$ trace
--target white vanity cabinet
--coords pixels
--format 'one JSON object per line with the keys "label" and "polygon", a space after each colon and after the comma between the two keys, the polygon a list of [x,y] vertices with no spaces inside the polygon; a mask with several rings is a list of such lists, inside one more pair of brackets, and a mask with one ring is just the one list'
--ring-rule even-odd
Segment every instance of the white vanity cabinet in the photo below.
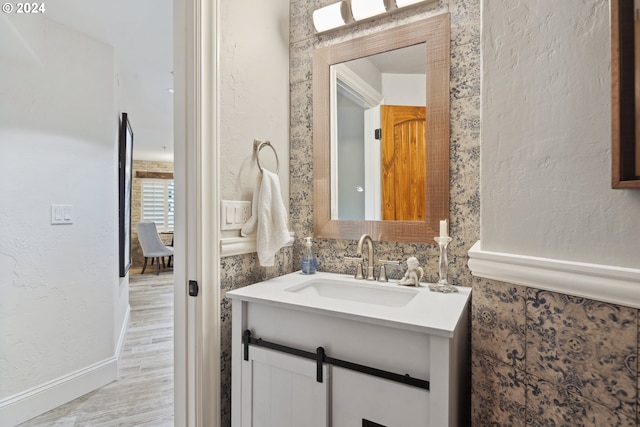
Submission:
{"label": "white vanity cabinet", "polygon": [[227,293],[233,302],[232,385],[232,423],[234,427],[286,427],[325,426],[342,427],[367,426],[378,427],[461,426],[468,408],[468,304],[471,288],[460,288],[457,294],[432,293],[425,287],[417,289],[359,281],[344,275],[321,273],[311,276],[293,273]]}

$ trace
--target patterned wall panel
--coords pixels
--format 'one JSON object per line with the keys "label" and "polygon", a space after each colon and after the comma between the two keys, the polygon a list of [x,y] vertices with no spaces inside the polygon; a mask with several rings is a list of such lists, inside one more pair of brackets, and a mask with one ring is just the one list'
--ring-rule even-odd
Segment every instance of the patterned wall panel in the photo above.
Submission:
{"label": "patterned wall panel", "polygon": [[640,342],[638,327],[638,310],[622,306],[494,281],[480,280],[474,286],[472,302],[472,417],[474,426],[551,426],[634,426],[638,425],[638,350]]}

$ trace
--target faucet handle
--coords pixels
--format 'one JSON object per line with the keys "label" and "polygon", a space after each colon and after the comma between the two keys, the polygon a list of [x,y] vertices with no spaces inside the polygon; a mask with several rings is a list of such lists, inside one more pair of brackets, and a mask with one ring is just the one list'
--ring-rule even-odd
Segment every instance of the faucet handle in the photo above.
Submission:
{"label": "faucet handle", "polygon": [[354,278],[360,280],[364,279],[363,268],[363,260],[362,256],[346,256],[342,257],[346,260],[353,261],[358,261],[356,272],[354,276]]}
{"label": "faucet handle", "polygon": [[399,265],[401,261],[387,260],[383,260],[381,259],[377,261],[380,266],[380,270],[378,280],[380,282],[388,282],[388,278],[386,272],[386,265]]}

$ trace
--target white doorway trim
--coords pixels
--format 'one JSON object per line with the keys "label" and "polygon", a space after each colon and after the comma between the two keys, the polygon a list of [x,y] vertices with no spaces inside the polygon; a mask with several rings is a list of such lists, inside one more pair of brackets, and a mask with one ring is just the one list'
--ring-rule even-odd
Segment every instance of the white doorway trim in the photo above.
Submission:
{"label": "white doorway trim", "polygon": [[[218,152],[219,117],[217,39],[219,0],[174,0],[174,122],[175,154],[174,167],[176,192],[175,213],[175,256],[174,279],[175,333],[174,394],[175,426],[217,426],[220,418],[219,277],[219,225],[218,210],[214,208],[219,205]],[[188,297],[187,286],[189,280],[197,281],[200,289],[198,297]]]}
{"label": "white doorway trim", "polygon": [[[363,108],[365,117],[364,141],[365,159],[365,168],[375,165],[379,165],[379,158],[375,159],[375,155],[368,143],[374,141],[374,147],[376,141],[373,135],[373,130],[379,128],[380,117],[377,118],[377,125],[373,114],[376,110],[379,115],[379,107],[384,101],[384,96],[345,64],[333,64],[330,68],[330,117],[331,189],[331,218],[336,219],[340,218],[339,207],[338,148],[338,116],[338,96],[339,92],[359,106]],[[374,202],[369,189],[377,189],[380,193],[380,184],[375,185],[375,176],[367,169],[365,173],[365,211],[376,211],[371,207]],[[365,216],[367,220],[377,219],[373,213]],[[368,163],[371,159],[377,163]],[[373,113],[369,111],[376,108]]]}

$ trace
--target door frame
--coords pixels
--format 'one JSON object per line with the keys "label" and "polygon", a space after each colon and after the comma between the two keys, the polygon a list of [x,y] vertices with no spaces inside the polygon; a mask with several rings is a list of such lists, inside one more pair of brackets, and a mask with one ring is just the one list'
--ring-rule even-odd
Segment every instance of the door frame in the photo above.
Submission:
{"label": "door frame", "polygon": [[[331,175],[330,179],[331,187],[330,195],[331,195],[330,213],[332,219],[340,218],[339,208],[338,147],[339,142],[338,137],[338,105],[337,101],[339,89],[353,102],[362,107],[365,115],[364,143],[365,157],[365,199],[367,199],[367,191],[376,186],[368,187],[371,182],[367,178],[374,178],[367,169],[370,165],[366,163],[373,154],[369,152],[368,142],[373,139],[373,132],[376,128],[367,128],[376,124],[368,119],[372,116],[366,112],[380,106],[384,100],[384,96],[345,64],[333,64],[330,68],[329,76],[330,122],[330,151],[331,155],[330,164]],[[367,201],[365,201],[365,213],[367,210]],[[364,219],[377,219],[368,217]],[[379,183],[377,187],[379,193]]]}
{"label": "door frame", "polygon": [[[214,207],[219,206],[219,115],[217,35],[219,11],[219,0],[173,0],[174,10],[174,144],[175,219],[174,310],[174,424],[182,426],[219,426],[220,414],[219,264],[219,211]],[[196,280],[199,286],[199,297],[188,296],[187,288],[189,280]]]}

